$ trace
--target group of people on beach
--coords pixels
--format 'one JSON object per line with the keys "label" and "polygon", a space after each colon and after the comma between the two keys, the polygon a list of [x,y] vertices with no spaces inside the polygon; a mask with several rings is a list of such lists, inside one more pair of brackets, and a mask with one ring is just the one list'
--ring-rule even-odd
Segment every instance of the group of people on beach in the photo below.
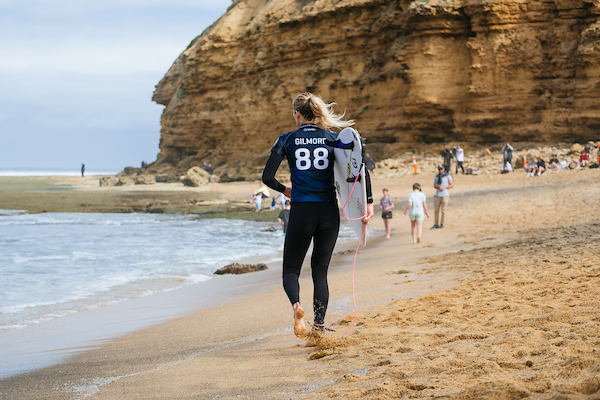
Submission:
{"label": "group of people on beach", "polygon": [[460,144],[453,147],[452,152],[449,148],[445,148],[440,154],[443,159],[443,165],[447,173],[451,173],[452,167],[452,159],[456,159],[456,169],[455,173],[458,173],[459,167],[464,175],[465,174],[465,170],[463,165],[464,161],[464,150]]}
{"label": "group of people on beach", "polygon": [[[593,168],[597,168],[597,164],[595,165],[590,163],[590,148],[587,144],[579,156],[568,159],[559,160],[557,153],[551,154],[551,158],[547,162],[540,156],[532,155],[528,162],[524,162],[523,168],[526,173],[526,177],[540,176],[547,171],[555,171],[569,169],[575,169],[587,167]],[[513,147],[507,142],[502,149],[503,158],[500,173],[515,172],[511,164],[512,160]],[[525,160],[526,155],[524,151],[523,156]]]}
{"label": "group of people on beach", "polygon": [[[439,229],[444,228],[444,223],[447,206],[449,202],[449,190],[455,186],[451,174],[451,163],[453,158],[456,158],[456,173],[458,173],[459,167],[464,175],[465,171],[463,166],[464,158],[464,149],[459,145],[453,147],[452,151],[448,148],[441,152],[443,159],[443,163],[438,165],[438,173],[435,177],[433,186],[436,190],[434,197],[434,212],[435,222],[431,229]],[[430,218],[426,201],[426,196],[422,191],[420,183],[414,183],[412,187],[412,191],[409,195],[407,201],[407,205],[402,215],[408,215],[411,225],[411,232],[412,244],[421,244],[422,228],[425,217]],[[381,210],[387,239],[391,238],[391,220],[393,216],[392,209],[395,207],[393,201],[389,194],[388,189],[383,189],[383,196],[380,201]]]}
{"label": "group of people on beach", "polygon": [[[417,244],[421,243],[422,228],[425,217],[430,218],[426,202],[427,198],[419,183],[414,183],[412,187],[412,191],[408,196],[407,205],[402,215],[408,215],[411,225],[411,230],[412,244]],[[435,177],[433,186],[436,190],[434,197],[434,212],[435,222],[431,229],[439,229],[444,228],[444,223],[447,206],[449,202],[449,190],[453,188],[454,184],[452,176],[446,172],[446,167],[442,164],[438,164],[438,173]],[[391,225],[392,211],[394,204],[387,188],[383,190],[383,196],[380,201],[381,211],[387,239],[391,237]]]}
{"label": "group of people on beach", "polygon": [[579,158],[575,157],[569,160],[559,160],[557,154],[552,154],[550,159],[547,164],[540,156],[532,156],[529,162],[526,163],[523,168],[526,173],[526,177],[541,176],[546,171],[555,171],[569,169],[575,169],[595,166],[594,164],[590,164],[590,154],[585,150],[580,154]]}

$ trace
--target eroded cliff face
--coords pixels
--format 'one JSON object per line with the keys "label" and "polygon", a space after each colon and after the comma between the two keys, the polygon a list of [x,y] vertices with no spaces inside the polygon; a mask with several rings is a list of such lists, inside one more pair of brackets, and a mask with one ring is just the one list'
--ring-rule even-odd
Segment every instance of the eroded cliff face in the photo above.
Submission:
{"label": "eroded cliff face", "polygon": [[370,153],[377,158],[385,158],[431,145],[456,144],[485,145],[508,140],[512,142],[570,142],[597,139],[600,134],[600,0],[474,0],[416,1],[394,0],[243,0],[234,2],[225,15],[191,43],[156,87],[153,100],[166,106],[161,119],[160,153],[154,168],[171,166],[181,170],[208,160],[217,165],[263,166],[272,144],[281,133],[295,128],[291,113],[291,102],[298,93],[310,91],[338,104],[337,112],[345,111],[366,139]]}

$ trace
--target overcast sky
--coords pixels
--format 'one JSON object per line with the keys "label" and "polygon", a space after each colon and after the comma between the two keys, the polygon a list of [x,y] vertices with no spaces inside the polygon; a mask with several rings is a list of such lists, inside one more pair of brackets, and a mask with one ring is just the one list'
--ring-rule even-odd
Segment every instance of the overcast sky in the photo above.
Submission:
{"label": "overcast sky", "polygon": [[120,171],[126,166],[139,166],[142,160],[152,162],[157,158],[160,133],[160,116],[164,107],[151,101],[154,88],[178,56],[198,34],[224,14],[232,0],[0,0],[0,126],[0,168],[71,169],[79,170],[82,162],[86,164],[86,169]]}

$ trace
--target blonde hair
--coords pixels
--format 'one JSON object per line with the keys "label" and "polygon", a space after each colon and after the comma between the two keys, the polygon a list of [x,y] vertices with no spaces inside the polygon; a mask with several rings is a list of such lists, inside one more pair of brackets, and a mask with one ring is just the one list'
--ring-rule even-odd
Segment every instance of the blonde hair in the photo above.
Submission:
{"label": "blonde hair", "polygon": [[331,103],[327,104],[319,97],[311,93],[307,92],[298,95],[292,103],[294,111],[298,111],[306,120],[316,120],[318,124],[320,122],[326,129],[337,128],[343,128],[353,126],[355,121],[351,120],[346,121],[342,119],[345,113],[339,114],[335,114],[333,111],[333,107],[337,103]]}

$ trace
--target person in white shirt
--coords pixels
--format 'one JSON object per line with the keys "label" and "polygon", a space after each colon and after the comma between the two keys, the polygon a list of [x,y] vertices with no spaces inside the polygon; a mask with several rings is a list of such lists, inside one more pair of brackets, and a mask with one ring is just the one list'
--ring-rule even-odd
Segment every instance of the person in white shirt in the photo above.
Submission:
{"label": "person in white shirt", "polygon": [[459,166],[462,171],[463,175],[465,173],[463,165],[464,159],[464,149],[459,145],[456,146],[455,154],[456,162],[457,162],[456,167],[456,173],[458,173]]}
{"label": "person in white shirt", "polygon": [[413,192],[408,195],[408,204],[403,214],[406,215],[408,213],[411,224],[412,245],[421,242],[422,226],[425,215],[429,218],[430,216],[428,212],[426,201],[426,195],[421,191],[421,187],[419,183],[415,183],[413,186]]}

